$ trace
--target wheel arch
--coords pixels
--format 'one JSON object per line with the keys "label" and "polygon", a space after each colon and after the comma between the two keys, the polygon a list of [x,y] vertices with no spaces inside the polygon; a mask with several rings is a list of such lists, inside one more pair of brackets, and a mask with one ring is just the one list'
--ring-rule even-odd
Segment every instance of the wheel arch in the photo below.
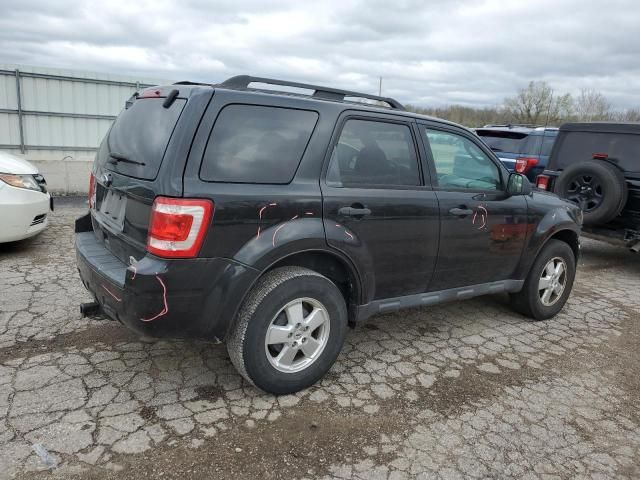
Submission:
{"label": "wheel arch", "polygon": [[554,239],[562,241],[570,246],[573,252],[577,263],[580,254],[579,229],[578,225],[569,217],[566,211],[556,209],[555,213],[559,215],[562,220],[561,222],[553,221],[553,214],[548,213],[540,223],[530,239],[527,246],[523,252],[520,264],[515,274],[515,278],[520,279],[525,279],[540,253],[550,240]]}
{"label": "wheel arch", "polygon": [[336,252],[320,249],[313,249],[289,254],[275,261],[262,271],[261,276],[277,268],[285,266],[297,266],[307,268],[323,275],[336,284],[344,296],[346,304],[349,310],[349,318],[352,322],[352,307],[360,303],[362,293],[360,276],[355,267],[348,259]]}
{"label": "wheel arch", "polygon": [[575,260],[577,262],[580,255],[580,246],[579,237],[578,233],[573,230],[569,229],[564,229],[556,232],[545,240],[538,252],[539,253],[549,241],[554,239],[559,240],[569,245],[574,253]]}
{"label": "wheel arch", "polygon": [[298,266],[307,268],[323,275],[335,283],[344,296],[348,311],[350,324],[354,324],[355,316],[355,306],[361,302],[362,294],[362,285],[360,276],[356,268],[349,260],[339,253],[320,248],[311,249],[288,253],[274,260],[260,271],[251,284],[245,291],[241,300],[237,305],[227,327],[226,338],[236,319],[242,305],[259,280],[267,273],[277,268],[287,266]]}

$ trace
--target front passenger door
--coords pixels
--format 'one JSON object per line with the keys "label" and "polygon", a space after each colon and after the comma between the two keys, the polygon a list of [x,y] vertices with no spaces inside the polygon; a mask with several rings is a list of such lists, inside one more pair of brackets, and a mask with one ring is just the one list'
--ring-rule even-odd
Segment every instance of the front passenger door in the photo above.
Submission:
{"label": "front passenger door", "polygon": [[440,247],[433,279],[429,291],[435,291],[511,279],[519,262],[528,232],[527,221],[527,204],[524,196],[509,196],[506,192],[508,172],[480,146],[480,142],[474,140],[471,133],[421,125],[421,131],[426,150],[430,155],[433,183],[439,203],[441,223],[440,230]]}

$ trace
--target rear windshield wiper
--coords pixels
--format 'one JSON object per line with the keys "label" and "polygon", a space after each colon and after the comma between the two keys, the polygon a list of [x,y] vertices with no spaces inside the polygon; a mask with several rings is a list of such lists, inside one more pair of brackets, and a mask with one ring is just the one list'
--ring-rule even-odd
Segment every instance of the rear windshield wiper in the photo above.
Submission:
{"label": "rear windshield wiper", "polygon": [[133,164],[143,166],[147,165],[143,162],[136,161],[128,158],[121,154],[112,152],[108,155],[112,158],[109,161],[109,163],[116,164],[120,162]]}

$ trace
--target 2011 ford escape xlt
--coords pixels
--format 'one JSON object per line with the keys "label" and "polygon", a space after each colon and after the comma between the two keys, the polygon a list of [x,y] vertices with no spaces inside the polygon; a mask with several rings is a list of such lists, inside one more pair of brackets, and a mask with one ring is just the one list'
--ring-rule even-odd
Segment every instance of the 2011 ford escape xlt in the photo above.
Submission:
{"label": "2011 ford escape xlt", "polygon": [[[216,85],[182,83],[148,89],[130,99],[99,147],[90,181],[89,213],[76,221],[77,263],[82,280],[97,302],[85,309],[98,309],[143,335],[201,337],[225,341],[232,361],[245,378],[261,389],[278,394],[293,392],[313,384],[328,371],[341,350],[348,326],[378,313],[501,292],[509,292],[514,309],[534,319],[549,319],[561,310],[572,288],[579,249],[580,209],[548,193],[533,192],[527,179],[516,173],[509,174],[489,148],[470,131],[452,123],[406,112],[395,99],[270,79],[240,76]],[[294,86],[300,94],[267,90],[265,84],[284,90]]]}

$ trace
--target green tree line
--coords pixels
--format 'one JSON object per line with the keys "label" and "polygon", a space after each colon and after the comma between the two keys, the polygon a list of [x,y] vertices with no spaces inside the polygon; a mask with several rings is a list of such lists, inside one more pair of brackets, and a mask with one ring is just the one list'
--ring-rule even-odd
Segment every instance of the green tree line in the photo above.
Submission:
{"label": "green tree line", "polygon": [[616,110],[602,93],[591,89],[582,89],[579,95],[573,96],[568,93],[561,94],[553,90],[550,85],[543,81],[531,81],[527,87],[521,89],[515,96],[505,98],[501,106],[477,108],[459,105],[452,105],[441,107],[422,107],[407,105],[407,110],[452,121],[470,127],[478,127],[489,124],[524,124],[558,126],[566,122],[616,121],[623,122],[640,122],[640,108],[631,108],[624,110]]}

